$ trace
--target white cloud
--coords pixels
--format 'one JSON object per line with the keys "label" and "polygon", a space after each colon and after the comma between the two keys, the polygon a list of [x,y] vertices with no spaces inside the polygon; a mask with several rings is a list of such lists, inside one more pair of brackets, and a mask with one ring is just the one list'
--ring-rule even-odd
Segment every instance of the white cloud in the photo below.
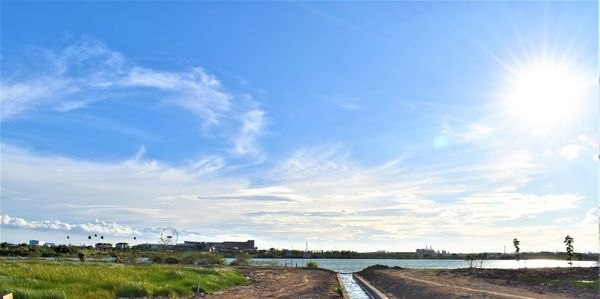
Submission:
{"label": "white cloud", "polygon": [[568,145],[563,147],[559,152],[559,154],[568,160],[573,160],[579,157],[579,154],[583,146],[574,144],[570,144]]}
{"label": "white cloud", "polygon": [[55,220],[28,221],[22,218],[14,217],[7,215],[0,215],[0,223],[5,227],[11,228],[26,229],[45,231],[71,231],[77,233],[99,233],[115,235],[141,235],[140,231],[128,226],[118,224],[113,222],[109,223],[103,221],[97,220],[91,223],[71,224]]}
{"label": "white cloud", "polygon": [[[121,98],[123,93],[142,88],[152,89],[167,92],[157,97],[168,103],[176,105],[195,113],[207,124],[216,124],[222,113],[229,109],[232,96],[222,89],[218,80],[198,67],[187,71],[173,72],[157,70],[136,65],[127,59],[120,53],[110,49],[100,42],[85,37],[58,52],[48,52],[37,61],[35,66],[28,70],[14,70],[15,74],[3,76],[1,101],[2,105],[2,122],[22,116],[31,109],[48,108],[63,112],[82,108],[96,101],[113,98]],[[27,76],[17,75],[21,72]]]}
{"label": "white cloud", "polygon": [[496,130],[489,126],[485,125],[481,123],[472,123],[467,125],[466,129],[462,132],[458,133],[459,138],[464,142],[470,142],[479,139],[491,136]]}
{"label": "white cloud", "polygon": [[[203,157],[189,164],[177,167],[157,161],[133,160],[110,162],[92,162],[60,157],[39,155],[14,146],[2,144],[2,193],[3,213],[10,215],[45,215],[46,219],[57,219],[82,223],[94,223],[93,219],[103,219],[109,224],[114,222],[141,232],[141,227],[157,227],[172,226],[183,231],[196,231],[209,238],[225,235],[237,235],[260,240],[262,246],[288,245],[286,238],[323,242],[350,240],[399,240],[398,236],[419,241],[440,233],[440,227],[447,234],[476,239],[496,237],[501,238],[525,232],[535,237],[537,228],[529,224],[509,225],[505,224],[541,214],[577,208],[584,198],[575,194],[557,194],[543,195],[520,193],[515,188],[540,170],[525,152],[518,152],[506,161],[481,162],[451,167],[453,163],[438,165],[439,171],[411,167],[410,159],[400,158],[371,167],[364,167],[354,161],[337,146],[333,145],[298,150],[269,168],[242,176],[230,174],[222,159],[216,156]],[[49,226],[68,227],[59,222],[42,223]],[[510,165],[512,173],[499,166],[500,162]],[[31,198],[26,203],[16,198]]]}
{"label": "white cloud", "polygon": [[[59,112],[66,112],[85,108],[99,101],[112,100],[144,99],[149,104],[153,102],[179,107],[195,115],[201,120],[203,129],[217,128],[228,134],[233,144],[232,152],[238,155],[257,154],[259,150],[257,138],[266,128],[265,113],[249,95],[235,97],[223,88],[219,80],[200,67],[195,67],[180,71],[165,71],[139,65],[128,59],[122,54],[93,39],[84,38],[58,51],[46,51],[44,55],[38,57],[34,66],[15,69],[6,69],[1,84],[0,104],[2,108],[0,121],[9,121],[28,117],[29,112],[53,110]],[[237,125],[241,127],[237,130],[230,128]]]}
{"label": "white cloud", "polygon": [[143,157],[146,151],[146,149],[144,145],[141,145],[137,152],[136,153],[134,157],[134,160],[137,161],[141,160]]}
{"label": "white cloud", "polygon": [[345,109],[350,110],[356,110],[360,109],[360,106],[358,104],[350,103],[343,103],[339,104],[339,106]]}
{"label": "white cloud", "polygon": [[247,112],[242,115],[241,120],[242,125],[238,133],[233,139],[234,147],[234,153],[241,155],[248,154],[255,154],[259,152],[257,141],[258,136],[264,132],[266,126],[266,122],[264,116],[264,111],[256,109]]}
{"label": "white cloud", "polygon": [[589,136],[583,135],[579,135],[578,138],[579,141],[595,149],[598,149],[600,146],[596,139],[593,138]]}

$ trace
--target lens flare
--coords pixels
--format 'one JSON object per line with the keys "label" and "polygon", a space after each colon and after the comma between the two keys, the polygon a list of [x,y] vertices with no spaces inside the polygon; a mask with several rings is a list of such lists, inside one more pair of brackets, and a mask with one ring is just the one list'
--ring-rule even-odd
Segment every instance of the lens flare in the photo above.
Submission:
{"label": "lens flare", "polygon": [[568,65],[545,62],[540,62],[514,71],[511,82],[505,97],[508,112],[512,118],[530,128],[550,128],[573,120],[577,116],[586,85],[586,79],[572,70]]}

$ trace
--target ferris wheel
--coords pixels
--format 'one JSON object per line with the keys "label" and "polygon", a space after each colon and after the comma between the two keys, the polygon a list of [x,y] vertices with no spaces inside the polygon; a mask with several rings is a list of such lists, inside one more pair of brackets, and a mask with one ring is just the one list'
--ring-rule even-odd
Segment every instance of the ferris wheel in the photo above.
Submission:
{"label": "ferris wheel", "polygon": [[161,244],[168,245],[175,245],[177,241],[178,237],[178,233],[177,232],[174,228],[170,227],[165,227],[167,228],[163,228],[161,232],[160,239]]}

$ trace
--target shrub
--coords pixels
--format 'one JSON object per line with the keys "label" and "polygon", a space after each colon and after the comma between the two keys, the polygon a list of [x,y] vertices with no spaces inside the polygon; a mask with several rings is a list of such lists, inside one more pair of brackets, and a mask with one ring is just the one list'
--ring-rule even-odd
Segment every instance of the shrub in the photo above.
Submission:
{"label": "shrub", "polygon": [[164,255],[160,253],[158,254],[154,254],[151,258],[152,262],[158,264],[162,264],[164,260]]}
{"label": "shrub", "polygon": [[79,252],[78,255],[79,260],[82,262],[84,262],[86,257],[84,253],[83,252]]}
{"label": "shrub", "polygon": [[34,248],[30,248],[29,251],[28,256],[31,257],[40,257],[42,255],[42,251],[38,248],[36,247],[32,247]]}
{"label": "shrub", "polygon": [[167,264],[179,264],[180,262],[180,261],[177,257],[173,256],[170,256],[168,257],[163,261]]}
{"label": "shrub", "polygon": [[317,268],[319,267],[318,263],[317,263],[313,261],[308,261],[310,262],[307,262],[306,266],[309,268]]}
{"label": "shrub", "polygon": [[214,253],[192,253],[184,255],[181,259],[181,262],[185,264],[211,265],[225,265],[225,260],[222,255]]}
{"label": "shrub", "polygon": [[251,261],[251,256],[246,252],[240,252],[236,257],[234,261],[231,262],[231,265],[249,265]]}
{"label": "shrub", "polygon": [[74,247],[73,249],[72,247],[65,245],[60,245],[54,248],[55,252],[62,254],[70,254],[75,253]]}

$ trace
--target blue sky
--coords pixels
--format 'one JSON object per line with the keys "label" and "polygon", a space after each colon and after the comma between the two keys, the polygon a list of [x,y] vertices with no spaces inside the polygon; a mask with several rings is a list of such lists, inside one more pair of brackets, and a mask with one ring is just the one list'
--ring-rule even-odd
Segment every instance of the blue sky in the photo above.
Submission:
{"label": "blue sky", "polygon": [[114,242],[136,238],[141,242],[156,242],[159,227],[175,226],[185,240],[256,239],[258,247],[301,247],[307,239],[315,249],[408,250],[428,245],[453,251],[485,250],[498,251],[518,236],[525,250],[559,250],[565,234],[573,235],[578,249],[597,250],[598,200],[598,121],[597,117],[598,3],[468,3],[322,3],[2,2],[1,38],[2,240],[17,242],[35,238],[62,243],[69,234],[74,242],[84,242],[88,233],[101,232]]}

